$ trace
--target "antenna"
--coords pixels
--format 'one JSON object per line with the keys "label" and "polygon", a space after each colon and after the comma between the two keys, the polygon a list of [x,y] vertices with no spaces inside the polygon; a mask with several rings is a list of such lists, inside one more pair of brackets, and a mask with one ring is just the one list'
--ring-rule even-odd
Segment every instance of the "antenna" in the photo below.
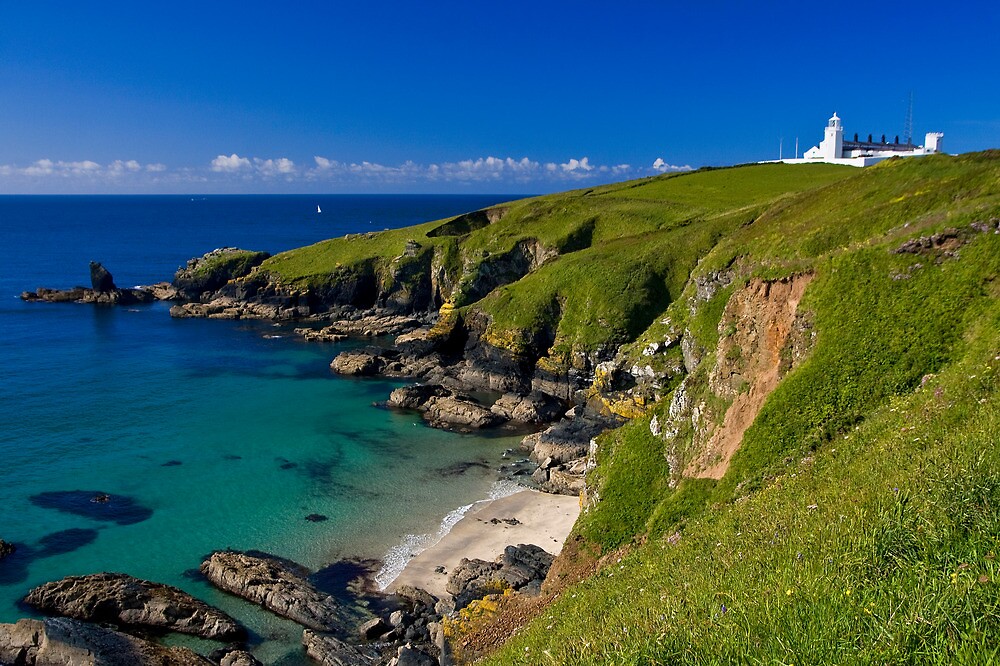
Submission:
{"label": "antenna", "polygon": [[912,90],[909,95],[909,101],[903,129],[903,137],[906,145],[910,145],[912,141],[913,111],[914,98]]}

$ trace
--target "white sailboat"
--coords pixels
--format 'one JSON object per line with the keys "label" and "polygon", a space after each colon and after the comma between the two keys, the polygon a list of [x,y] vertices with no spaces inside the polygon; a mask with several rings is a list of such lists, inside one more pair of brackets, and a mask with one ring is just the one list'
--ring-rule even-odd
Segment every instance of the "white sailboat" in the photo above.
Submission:
{"label": "white sailboat", "polygon": [[317,205],[317,211],[316,209],[317,214],[323,213],[319,205]]}

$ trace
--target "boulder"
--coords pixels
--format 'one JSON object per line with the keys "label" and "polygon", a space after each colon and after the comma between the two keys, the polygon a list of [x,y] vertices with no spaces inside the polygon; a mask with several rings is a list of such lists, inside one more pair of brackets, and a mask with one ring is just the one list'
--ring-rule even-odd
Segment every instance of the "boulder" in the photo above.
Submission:
{"label": "boulder", "polygon": [[390,666],[437,666],[439,660],[424,651],[407,644],[398,648],[396,657],[389,662]]}
{"label": "boulder", "polygon": [[564,411],[564,404],[554,398],[540,392],[533,392],[527,395],[519,395],[512,393],[506,393],[497,400],[491,408],[491,412],[505,419],[523,423],[547,423],[558,419]]}
{"label": "boulder", "polygon": [[415,608],[422,606],[433,609],[438,600],[426,590],[409,585],[401,585],[395,590],[395,594],[399,597],[408,600]]}
{"label": "boulder", "polygon": [[358,633],[363,640],[372,640],[377,638],[390,631],[391,627],[386,624],[382,618],[377,617],[363,623],[358,629]]}
{"label": "boulder", "polygon": [[0,664],[14,664],[21,666],[210,666],[212,662],[186,648],[162,646],[109,629],[67,618],[50,618],[43,621],[23,619],[14,624],[0,624]]}
{"label": "boulder", "polygon": [[86,576],[73,576],[39,586],[31,591],[24,599],[26,603],[45,613],[65,616],[89,622],[117,624],[164,629],[219,640],[245,638],[246,632],[233,618],[184,592],[171,586],[139,579],[121,573],[100,573]]}
{"label": "boulder", "polygon": [[242,650],[237,650],[227,653],[220,661],[218,666],[265,666],[250,653]]}
{"label": "boulder", "polygon": [[432,426],[441,427],[457,426],[461,428],[479,429],[495,425],[502,419],[489,410],[470,399],[466,399],[455,395],[432,398],[426,404],[425,418]]}
{"label": "boulder", "polygon": [[379,661],[379,655],[375,652],[366,648],[353,646],[342,641],[331,635],[318,633],[306,629],[303,633],[302,641],[307,654],[323,666],[372,666]]}
{"label": "boulder", "polygon": [[346,351],[339,354],[331,363],[331,367],[337,374],[352,376],[372,376],[378,374],[385,365],[385,360],[378,355],[368,351]]}
{"label": "boulder", "polygon": [[16,547],[12,544],[0,539],[0,560],[12,554],[16,551]]}
{"label": "boulder", "polygon": [[291,562],[262,553],[246,553],[235,551],[218,551],[211,554],[202,564],[200,569],[211,582],[219,588],[258,604],[277,614],[319,631],[339,631],[351,621],[334,598],[315,589],[305,578],[305,570]]}
{"label": "boulder", "polygon": [[209,660],[222,666],[264,666],[253,654],[245,650],[244,646],[240,644],[231,644],[226,646],[212,651],[208,656]]}
{"label": "boulder", "polygon": [[455,597],[456,608],[460,609],[468,605],[471,601],[509,589],[517,590],[538,588],[545,578],[555,556],[532,544],[522,544],[515,546],[507,546],[502,554],[493,562],[476,559],[470,560],[464,557],[450,575],[445,589]]}
{"label": "boulder", "polygon": [[450,396],[452,392],[438,384],[431,384],[425,385],[417,384],[393,390],[387,401],[387,406],[403,409],[422,409],[431,398]]}
{"label": "boulder", "polygon": [[93,290],[97,292],[112,292],[117,289],[114,283],[112,275],[103,265],[98,262],[91,261],[89,266],[91,282]]}

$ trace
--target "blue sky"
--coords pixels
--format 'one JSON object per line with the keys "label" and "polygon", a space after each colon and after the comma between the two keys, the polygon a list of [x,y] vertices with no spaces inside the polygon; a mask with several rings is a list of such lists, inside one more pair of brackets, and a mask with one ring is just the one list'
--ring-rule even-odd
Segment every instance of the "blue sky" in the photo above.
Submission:
{"label": "blue sky", "polygon": [[826,119],[837,110],[848,133],[901,134],[909,92],[914,92],[914,134],[943,130],[949,153],[1000,147],[1000,11],[996,3],[954,3],[564,2],[283,2],[60,3],[0,2],[0,193],[33,192],[544,192],[704,165],[722,165],[774,158],[783,136],[786,156],[819,142]]}

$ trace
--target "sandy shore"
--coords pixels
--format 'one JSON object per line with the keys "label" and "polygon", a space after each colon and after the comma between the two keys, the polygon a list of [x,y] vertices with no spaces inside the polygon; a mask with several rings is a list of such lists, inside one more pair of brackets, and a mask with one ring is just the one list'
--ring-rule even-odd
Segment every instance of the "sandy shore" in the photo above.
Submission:
{"label": "sandy shore", "polygon": [[[508,544],[535,544],[554,554],[558,554],[580,511],[579,498],[552,494],[526,489],[506,497],[478,503],[469,510],[440,541],[409,560],[400,576],[387,587],[390,592],[401,585],[410,585],[422,588],[440,598],[449,596],[446,591],[447,573],[436,573],[435,569],[442,566],[449,574],[463,557],[493,561]],[[519,524],[512,525],[501,521],[515,518]]]}

